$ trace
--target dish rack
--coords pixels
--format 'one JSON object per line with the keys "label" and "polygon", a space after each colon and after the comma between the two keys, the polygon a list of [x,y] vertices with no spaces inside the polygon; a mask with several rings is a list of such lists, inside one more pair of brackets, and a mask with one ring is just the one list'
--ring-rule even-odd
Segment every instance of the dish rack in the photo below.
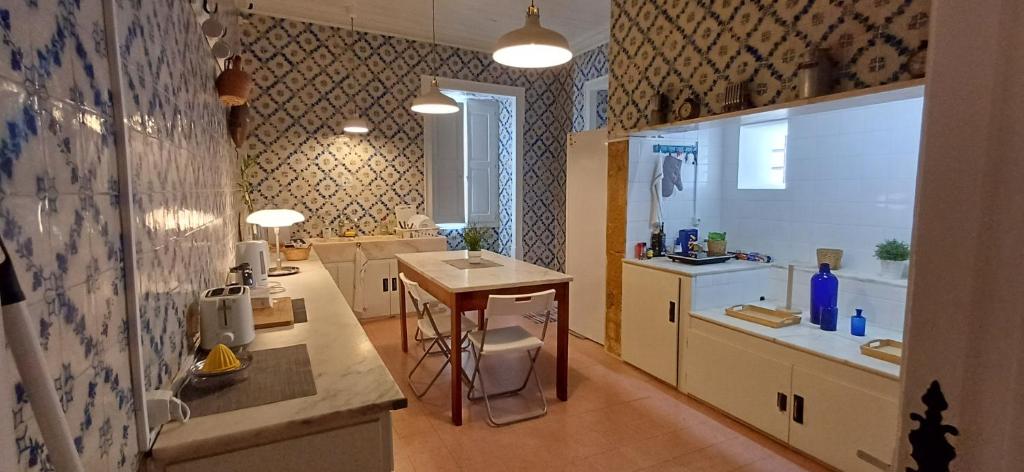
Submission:
{"label": "dish rack", "polygon": [[436,226],[429,228],[416,228],[412,229],[396,228],[394,230],[396,235],[401,239],[408,239],[430,237],[434,237],[438,236],[438,227]]}

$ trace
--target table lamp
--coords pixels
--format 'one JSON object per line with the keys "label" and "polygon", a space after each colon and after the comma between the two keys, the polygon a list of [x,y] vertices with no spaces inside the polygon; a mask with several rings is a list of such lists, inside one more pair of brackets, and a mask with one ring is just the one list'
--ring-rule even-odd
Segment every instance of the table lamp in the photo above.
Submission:
{"label": "table lamp", "polygon": [[268,275],[272,277],[279,276],[291,275],[299,272],[299,268],[292,266],[282,266],[281,255],[282,250],[279,239],[279,231],[281,227],[288,227],[294,224],[305,220],[304,216],[300,213],[296,211],[288,209],[265,209],[254,212],[247,216],[246,222],[250,224],[255,224],[261,227],[273,228],[275,237],[275,243],[277,250],[277,266],[268,270]]}

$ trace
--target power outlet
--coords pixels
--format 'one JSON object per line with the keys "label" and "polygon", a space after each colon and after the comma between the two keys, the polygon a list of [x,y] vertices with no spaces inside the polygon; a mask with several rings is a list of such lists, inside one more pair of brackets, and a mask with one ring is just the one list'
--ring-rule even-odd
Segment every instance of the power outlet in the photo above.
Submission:
{"label": "power outlet", "polygon": [[699,217],[693,217],[691,220],[691,225],[696,228],[700,226],[701,220]]}

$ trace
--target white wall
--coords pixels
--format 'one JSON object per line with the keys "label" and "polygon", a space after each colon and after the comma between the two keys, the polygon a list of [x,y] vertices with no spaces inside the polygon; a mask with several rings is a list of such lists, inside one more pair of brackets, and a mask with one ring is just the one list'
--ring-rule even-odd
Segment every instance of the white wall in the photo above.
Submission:
{"label": "white wall", "polygon": [[[726,152],[722,188],[722,215],[730,247],[765,252],[780,262],[814,266],[816,247],[830,247],[844,249],[843,269],[849,272],[876,274],[879,266],[873,255],[874,245],[888,237],[910,242],[922,106],[922,98],[790,118],[787,160],[787,188],[783,190],[737,190],[737,153]],[[730,141],[738,138],[738,126],[725,130],[727,150],[736,149]]]}
{"label": "white wall", "polygon": [[638,242],[650,242],[651,183],[656,167],[660,165],[665,155],[653,152],[653,145],[691,145],[699,143],[698,166],[684,163],[682,167],[683,191],[677,191],[671,197],[662,199],[662,213],[665,219],[666,232],[669,236],[666,244],[672,245],[680,229],[693,228],[694,172],[697,172],[697,215],[700,219],[699,230],[702,237],[706,232],[719,230],[721,223],[721,191],[722,173],[721,130],[702,130],[688,133],[675,134],[669,139],[654,139],[636,138],[630,139],[629,186],[627,200],[627,229],[626,256],[632,258],[634,245]]}
{"label": "white wall", "polygon": [[[911,234],[923,98],[790,118],[787,160],[787,188],[783,190],[737,190],[738,150],[738,124],[723,128],[722,224],[727,233],[730,249],[742,249],[770,254],[780,264],[793,263],[804,269],[796,272],[794,284],[794,304],[805,307],[809,301],[809,280],[816,261],[815,249],[819,247],[841,248],[844,252],[842,268],[836,272],[840,279],[840,314],[851,316],[856,308],[863,308],[871,326],[903,330],[907,282],[883,280],[878,277],[878,263],[873,254],[874,246],[883,239],[894,238],[910,242]],[[770,271],[772,298],[784,298],[787,273],[782,268]]]}

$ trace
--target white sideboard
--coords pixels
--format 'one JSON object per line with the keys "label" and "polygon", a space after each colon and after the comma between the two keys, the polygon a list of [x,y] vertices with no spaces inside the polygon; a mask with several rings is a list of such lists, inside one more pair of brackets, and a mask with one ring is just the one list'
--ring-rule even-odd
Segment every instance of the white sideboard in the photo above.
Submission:
{"label": "white sideboard", "polygon": [[680,373],[679,355],[682,317],[693,309],[729,303],[730,296],[742,300],[759,297],[767,288],[768,278],[758,274],[766,274],[769,265],[735,260],[727,263],[703,266],[687,266],[660,258],[647,260],[623,260],[623,273],[621,341],[623,360],[676,387]]}
{"label": "white sideboard", "polygon": [[191,418],[187,423],[170,423],[163,426],[141,470],[155,472],[242,472],[280,471],[284,470],[360,472],[386,472],[394,470],[391,411],[407,407],[407,400],[351,310],[315,256],[309,260],[289,263],[300,268],[299,273],[279,279],[285,291],[277,296],[306,300],[307,321],[290,326],[259,330],[249,349],[260,350],[305,344],[316,386],[315,395]]}
{"label": "white sideboard", "polygon": [[[358,318],[365,319],[398,314],[400,309],[399,298],[397,261],[394,256],[401,253],[447,251],[447,239],[442,237],[400,239],[394,236],[365,236],[352,238],[312,239],[314,250]],[[412,311],[412,302],[407,300],[407,310]]]}
{"label": "white sideboard", "polygon": [[680,389],[749,425],[840,470],[853,472],[887,470],[896,446],[899,389],[898,366],[861,355],[857,347],[858,343],[836,333],[826,333],[812,326],[786,327],[775,331],[795,328],[791,334],[774,337],[762,335],[766,328],[740,320],[724,320],[725,315],[712,314],[720,310],[708,310],[708,314],[695,312],[685,318],[682,349],[683,369]]}
{"label": "white sideboard", "polygon": [[[768,265],[733,261],[718,266],[686,267],[663,259],[623,261],[622,359],[628,363],[780,441],[838,469],[869,472],[888,469],[896,443],[899,381],[899,366],[862,355],[858,345],[874,338],[902,339],[902,333],[869,326],[867,336],[862,338],[839,332],[825,332],[810,323],[774,329],[724,315],[725,306],[756,302],[772,308],[778,301],[761,301],[769,278]],[[840,330],[849,330],[849,318],[841,318]]]}

